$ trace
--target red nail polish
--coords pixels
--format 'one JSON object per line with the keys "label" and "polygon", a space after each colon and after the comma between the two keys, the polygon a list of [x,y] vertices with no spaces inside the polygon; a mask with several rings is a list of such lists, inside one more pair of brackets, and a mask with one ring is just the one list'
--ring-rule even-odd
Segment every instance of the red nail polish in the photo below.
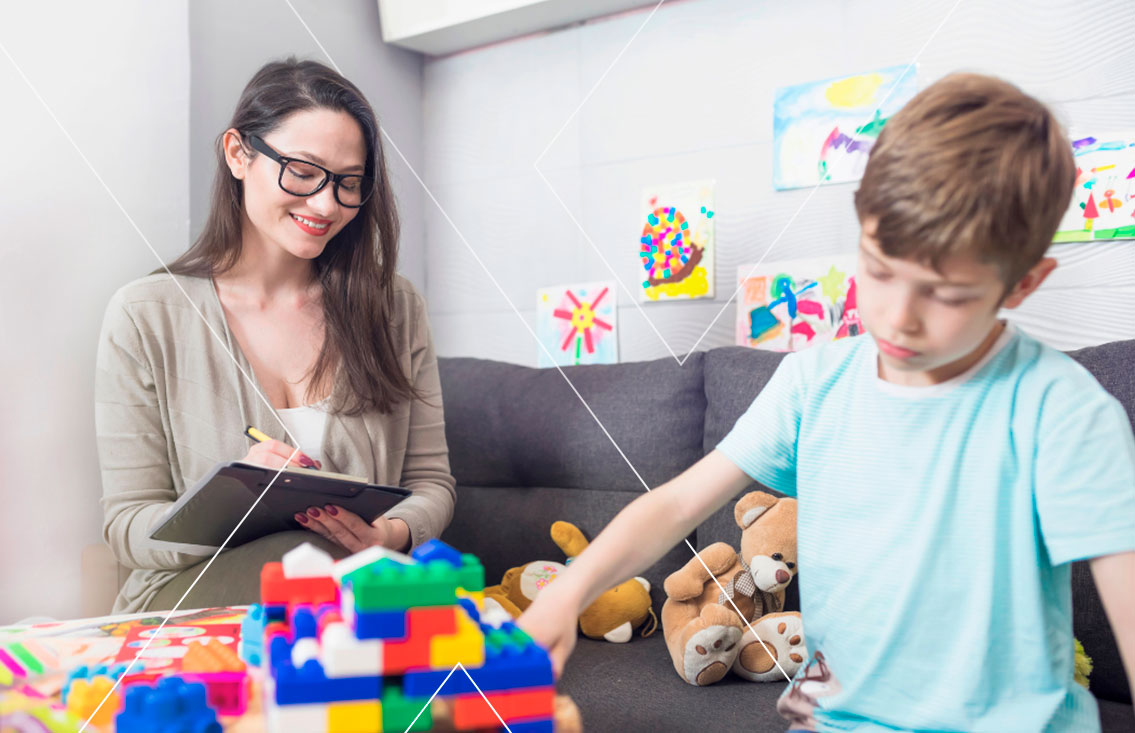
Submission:
{"label": "red nail polish", "polygon": [[315,463],[310,458],[304,455],[302,455],[297,459],[301,465],[306,468],[315,468]]}
{"label": "red nail polish", "polygon": [[321,461],[315,460],[315,465],[317,469],[321,469],[322,468],[322,464]]}
{"label": "red nail polish", "polygon": [[308,521],[308,517],[304,514],[298,513],[295,515],[295,519],[300,523],[305,525]]}
{"label": "red nail polish", "polygon": [[335,507],[331,505],[327,505],[325,508],[328,514],[332,516],[337,516],[338,511]]}
{"label": "red nail polish", "polygon": [[312,507],[308,509],[308,513],[311,517],[316,518],[320,517],[320,512],[318,508]]}

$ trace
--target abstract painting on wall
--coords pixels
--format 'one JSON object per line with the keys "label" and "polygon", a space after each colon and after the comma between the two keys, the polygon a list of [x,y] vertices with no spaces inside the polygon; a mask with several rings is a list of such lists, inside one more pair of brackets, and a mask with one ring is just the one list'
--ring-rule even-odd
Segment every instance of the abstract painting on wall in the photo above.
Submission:
{"label": "abstract painting on wall", "polygon": [[795,260],[739,266],[738,271],[739,294],[736,328],[736,344],[780,352],[798,351],[813,345],[863,333],[863,327],[858,314],[855,279],[856,255],[838,256]]}
{"label": "abstract painting on wall", "polygon": [[1135,131],[1123,134],[1075,139],[1072,143],[1076,166],[1076,181],[1070,206],[1059,226],[1054,242],[1067,242],[1135,238]]}
{"label": "abstract painting on wall", "polygon": [[614,282],[594,282],[590,283],[555,286],[542,289],[538,292],[537,313],[537,333],[543,348],[539,349],[538,366],[543,367],[588,364],[613,364],[617,362],[616,299]]}
{"label": "abstract painting on wall", "polygon": [[641,228],[639,248],[643,276],[642,285],[643,300],[714,298],[714,251],[715,247],[714,224],[713,181],[699,181],[651,188],[644,191],[640,216]]}
{"label": "abstract painting on wall", "polygon": [[900,109],[917,91],[915,66],[899,66],[871,72],[780,88],[775,94],[773,132],[773,186],[778,190],[813,186],[819,183],[837,183],[859,180],[862,176],[868,154],[888,118]]}

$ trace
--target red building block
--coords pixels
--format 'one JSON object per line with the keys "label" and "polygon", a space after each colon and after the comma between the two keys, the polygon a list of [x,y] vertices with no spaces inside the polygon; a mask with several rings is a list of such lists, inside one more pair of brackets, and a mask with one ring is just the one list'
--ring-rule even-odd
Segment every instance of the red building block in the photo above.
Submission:
{"label": "red building block", "polygon": [[316,606],[329,603],[339,603],[339,589],[332,577],[314,577],[288,578],[284,576],[282,562],[273,562],[264,564],[261,573],[261,601],[263,605],[284,604],[292,605],[299,604],[310,604]]}
{"label": "red building block", "polygon": [[454,725],[457,730],[470,730],[489,727],[499,727],[500,723],[498,716],[506,723],[517,720],[546,718],[554,716],[554,687],[541,688],[487,693],[488,705],[479,693],[464,694],[457,697],[453,702],[453,715]]}
{"label": "red building block", "polygon": [[433,637],[457,634],[456,616],[459,606],[438,606],[407,609],[406,638],[400,641],[387,641],[383,647],[383,674],[400,674],[408,670],[418,668],[430,668],[430,642]]}

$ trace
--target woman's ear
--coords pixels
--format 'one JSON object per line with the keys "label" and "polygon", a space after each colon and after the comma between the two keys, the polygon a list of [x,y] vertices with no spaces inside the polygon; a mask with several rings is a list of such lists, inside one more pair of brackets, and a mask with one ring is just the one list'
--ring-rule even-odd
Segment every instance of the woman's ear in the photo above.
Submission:
{"label": "woman's ear", "polygon": [[233,177],[239,180],[244,180],[249,160],[247,151],[244,147],[242,137],[235,128],[229,128],[222,136],[222,146],[226,162]]}

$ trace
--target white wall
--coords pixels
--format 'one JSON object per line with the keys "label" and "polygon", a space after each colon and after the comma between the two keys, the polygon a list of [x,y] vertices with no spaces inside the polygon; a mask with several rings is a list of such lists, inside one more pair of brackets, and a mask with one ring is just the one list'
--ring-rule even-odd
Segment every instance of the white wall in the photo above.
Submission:
{"label": "white wall", "polygon": [[[738,264],[754,262],[764,253],[809,191],[774,192],[771,186],[772,104],[776,87],[910,62],[954,4],[954,0],[814,0],[794,3],[748,0],[671,0],[657,12],[546,155],[541,167],[588,236],[631,290],[642,280],[637,253],[639,196],[648,184],[716,178],[717,299],[643,305],[643,310],[678,354],[690,349],[733,292]],[[535,292],[544,286],[613,276],[535,172],[533,163],[647,17],[648,9],[426,62],[424,77],[426,180],[447,212],[531,326],[535,326]],[[999,74],[1053,105],[1065,122],[1085,131],[1135,127],[1135,19],[1126,0],[1106,0],[1086,12],[1081,3],[1019,0],[964,0],[920,57],[920,87],[956,69]],[[1109,245],[1065,245],[1054,250],[1064,265],[1015,317],[1024,328],[1062,349],[1135,336],[1135,242]],[[439,354],[489,357],[535,365],[537,345],[441,213],[427,206],[428,299]],[[768,261],[855,251],[858,230],[851,201],[855,183],[821,187],[768,256]],[[669,353],[625,291],[619,292],[620,361],[658,358]],[[698,348],[732,344],[735,306],[731,304]]]}
{"label": "white wall", "polygon": [[[214,140],[227,126],[244,85],[265,62],[294,55],[331,65],[295,15],[282,0],[242,0],[239,4],[221,0],[195,0],[190,6],[192,97],[190,134],[192,235],[196,236],[204,226],[215,165]],[[309,0],[292,0],[293,6],[347,78],[358,86],[371,103],[383,127],[415,170],[422,167],[422,120],[421,87],[422,57],[416,53],[383,44],[377,4],[374,0],[338,0],[332,3]],[[420,185],[384,136],[383,142],[402,226],[399,271],[421,289],[425,289],[424,196]]]}
{"label": "white wall", "polygon": [[[0,624],[30,615],[73,616],[78,614],[80,549],[101,540],[100,488],[93,419],[94,354],[104,308],[114,289],[159,265],[157,259],[101,186],[6,56],[0,53],[0,93],[5,99],[0,124],[4,176],[0,174],[0,386],[0,498]],[[189,77],[187,0],[157,3],[135,0],[90,3],[49,1],[5,6],[0,40],[161,257],[167,260],[185,247],[188,231],[188,117]]]}

